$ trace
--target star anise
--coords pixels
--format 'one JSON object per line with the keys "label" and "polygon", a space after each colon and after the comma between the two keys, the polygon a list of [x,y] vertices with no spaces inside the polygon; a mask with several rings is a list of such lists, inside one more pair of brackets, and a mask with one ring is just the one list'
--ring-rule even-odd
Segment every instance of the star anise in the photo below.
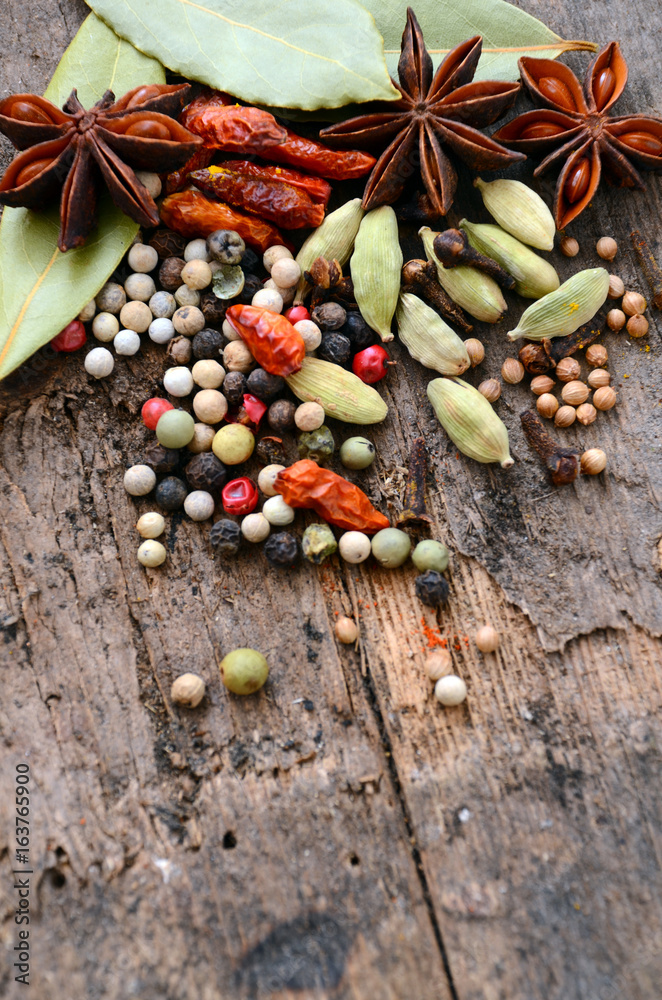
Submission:
{"label": "star anise", "polygon": [[117,101],[110,90],[88,111],[83,108],[74,89],[61,110],[45,98],[31,94],[18,94],[0,101],[0,129],[21,152],[10,164],[0,182],[0,204],[42,210],[61,190],[60,207],[61,224],[58,246],[63,251],[82,245],[96,224],[98,192],[102,182],[106,185],[115,204],[135,221],[144,226],[155,226],[160,218],[154,200],[136,175],[134,170],[170,171],[184,165],[202,141],[172,118],[180,112],[191,88],[186,85],[153,85],[135,88]]}
{"label": "star anise", "polygon": [[608,113],[625,88],[628,72],[618,42],[612,42],[603,48],[587,71],[583,87],[573,72],[565,65],[546,59],[522,58],[519,63],[522,80],[536,102],[544,107],[520,115],[497,132],[494,137],[516,149],[535,154],[548,154],[534,171],[534,175],[540,175],[553,166],[565,161],[557,182],[554,211],[557,228],[562,229],[583,211],[597,190],[603,170],[609,183],[642,189],[646,186],[634,164],[650,169],[662,169],[662,118],[643,115],[610,117]]}
{"label": "star anise", "polygon": [[482,38],[476,36],[459,45],[446,56],[433,76],[432,60],[424,44],[422,32],[412,9],[408,8],[398,68],[399,83],[393,82],[402,95],[400,100],[380,106],[385,109],[356,117],[322,130],[320,134],[325,140],[367,147],[391,140],[372,170],[363,196],[363,207],[367,209],[394,202],[401,194],[414,169],[418,151],[419,169],[435,215],[445,215],[451,207],[457,183],[456,171],[444,150],[444,146],[475,170],[499,169],[525,157],[513,153],[478,131],[501,117],[515,101],[520,85],[494,81],[472,82],[481,52]]}

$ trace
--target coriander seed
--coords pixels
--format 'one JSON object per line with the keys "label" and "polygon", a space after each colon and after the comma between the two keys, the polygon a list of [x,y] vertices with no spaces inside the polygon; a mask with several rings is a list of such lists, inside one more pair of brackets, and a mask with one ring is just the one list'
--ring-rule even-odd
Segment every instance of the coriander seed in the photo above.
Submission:
{"label": "coriander seed", "polygon": [[593,404],[596,409],[602,411],[609,410],[614,407],[617,401],[617,395],[614,389],[610,385],[605,385],[595,390],[593,397]]}
{"label": "coriander seed", "polygon": [[540,395],[551,392],[555,384],[555,380],[546,375],[540,375],[533,378],[530,384],[530,388],[533,393],[537,395]]}
{"label": "coriander seed", "polygon": [[623,297],[621,306],[623,311],[626,315],[631,316],[644,313],[646,309],[647,305],[646,299],[640,293],[632,291],[627,291]]}
{"label": "coriander seed", "polygon": [[437,649],[428,654],[425,661],[425,671],[430,680],[436,683],[440,678],[452,673],[452,662],[450,654],[447,649]]}
{"label": "coriander seed", "polygon": [[478,387],[478,391],[491,403],[495,402],[501,397],[501,383],[496,379],[492,378],[481,382]]}
{"label": "coriander seed", "polygon": [[588,364],[592,367],[602,367],[608,363],[608,353],[605,347],[601,344],[592,344],[587,349],[585,353],[585,357]]}
{"label": "coriander seed", "polygon": [[131,467],[126,471],[123,480],[125,489],[131,496],[143,496],[149,493],[153,489],[156,484],[156,476],[151,466],[140,464]]}
{"label": "coriander seed", "polygon": [[204,697],[206,688],[204,680],[196,674],[190,673],[185,673],[176,678],[171,687],[171,700],[176,704],[190,708],[194,708],[198,706]]}
{"label": "coriander seed", "polygon": [[154,568],[162,565],[165,561],[167,556],[167,552],[164,546],[159,542],[152,539],[148,539],[140,545],[137,551],[138,561],[144,566],[150,568]]}
{"label": "coriander seed", "polygon": [[607,324],[612,331],[619,331],[626,325],[626,317],[624,312],[620,309],[611,309],[607,315]]}
{"label": "coriander seed", "polygon": [[464,341],[464,345],[472,367],[475,367],[483,361],[485,356],[485,348],[481,341],[475,338],[470,338]]}
{"label": "coriander seed", "polygon": [[475,636],[475,641],[479,650],[484,653],[492,653],[498,648],[500,640],[499,634],[491,625],[487,624],[479,629]]}
{"label": "coriander seed", "polygon": [[559,408],[559,403],[555,396],[549,393],[543,393],[537,398],[536,407],[539,414],[546,419],[550,419],[554,417]]}
{"label": "coriander seed", "polygon": [[271,528],[270,522],[266,518],[263,513],[256,512],[247,515],[242,519],[240,527],[242,535],[248,542],[259,543],[265,540],[269,535]]}
{"label": "coriander seed", "polygon": [[580,365],[577,360],[571,357],[567,357],[560,360],[557,365],[555,371],[556,377],[563,383],[579,379],[581,371]]}
{"label": "coriander seed", "polygon": [[645,316],[637,314],[634,314],[627,322],[626,329],[630,337],[637,339],[647,335],[649,328],[649,323]]}
{"label": "coriander seed", "polygon": [[279,473],[285,469],[285,466],[277,464],[271,464],[264,467],[258,475],[257,483],[260,491],[267,497],[274,497],[278,495],[274,487],[275,480]]}
{"label": "coriander seed", "polygon": [[589,395],[589,389],[586,384],[578,380],[574,380],[565,384],[561,392],[562,399],[565,403],[576,406],[585,402]]}
{"label": "coriander seed", "polygon": [[575,407],[568,405],[562,405],[556,412],[554,416],[554,422],[557,427],[568,427],[572,425],[576,418],[576,412]]}
{"label": "coriander seed", "polygon": [[522,381],[525,373],[524,367],[518,359],[514,358],[506,358],[501,369],[501,374],[504,381],[509,384],[517,384]]}
{"label": "coriander seed", "polygon": [[624,283],[620,277],[616,275],[609,275],[609,281],[608,298],[613,299],[620,298],[624,295],[625,291]]}
{"label": "coriander seed", "polygon": [[149,512],[142,515],[138,520],[135,526],[137,531],[143,538],[152,539],[159,537],[165,529],[165,519],[159,512]]}
{"label": "coriander seed", "polygon": [[618,251],[618,244],[612,237],[601,237],[596,244],[596,253],[603,259],[609,261],[614,259]]}
{"label": "coriander seed", "polygon": [[580,461],[581,472],[586,475],[596,475],[600,473],[605,469],[607,462],[607,457],[604,451],[598,448],[592,448],[582,453]]}
{"label": "coriander seed", "polygon": [[576,256],[579,252],[580,247],[578,241],[571,237],[563,237],[560,242],[560,249],[563,255],[570,258]]}
{"label": "coriander seed", "polygon": [[611,378],[609,372],[601,368],[596,368],[589,373],[587,380],[589,386],[595,390],[609,385]]}
{"label": "coriander seed", "polygon": [[458,675],[449,674],[440,678],[435,684],[434,695],[437,701],[447,707],[454,707],[464,702],[467,696],[467,690],[465,682]]}
{"label": "coriander seed", "polygon": [[592,404],[587,402],[578,406],[576,410],[576,418],[582,425],[587,426],[593,423],[597,416],[597,410]]}
{"label": "coriander seed", "polygon": [[339,616],[335,624],[334,632],[338,641],[344,644],[352,644],[357,641],[359,632],[357,625],[352,619],[346,616]]}

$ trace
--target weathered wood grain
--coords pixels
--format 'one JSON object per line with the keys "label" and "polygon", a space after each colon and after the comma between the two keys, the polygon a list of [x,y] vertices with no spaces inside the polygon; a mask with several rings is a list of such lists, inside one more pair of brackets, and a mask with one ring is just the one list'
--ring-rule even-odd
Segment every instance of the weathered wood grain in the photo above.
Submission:
{"label": "weathered wood grain", "polygon": [[[136,564],[134,521],[151,503],[126,497],[121,481],[124,467],[140,459],[148,435],[135,415],[163,374],[163,354],[153,346],[120,366],[109,381],[91,384],[78,357],[53,358],[43,351],[0,388],[0,553],[3,684],[0,718],[3,745],[0,907],[6,962],[0,970],[0,996],[19,997],[9,957],[15,942],[11,781],[16,763],[29,759],[36,788],[32,810],[34,995],[45,998],[319,1000],[654,1000],[662,977],[659,708],[662,700],[662,604],[656,542],[662,536],[660,438],[660,317],[652,313],[651,334],[642,344],[613,334],[606,339],[619,406],[567,440],[606,448],[610,474],[553,492],[520,435],[518,413],[531,399],[524,386],[510,387],[496,406],[510,428],[517,464],[504,474],[455,456],[424,398],[429,374],[402,354],[387,387],[392,414],[374,434],[380,459],[363,481],[379,503],[398,503],[394,488],[411,439],[422,432],[431,447],[430,504],[438,533],[453,549],[451,605],[437,616],[415,600],[412,572],[331,564],[277,575],[259,554],[226,565],[212,558],[207,528],[173,516],[167,532],[168,566],[147,572]],[[662,109],[662,78],[653,30],[659,12],[654,3],[597,2],[584,9],[531,1],[521,5],[566,37],[593,37],[602,42],[617,24],[632,73],[618,111]],[[0,63],[0,93],[42,88],[85,12],[83,3],[9,0],[0,25],[16,42]],[[598,262],[591,247],[606,232],[619,240],[618,274],[646,293],[627,240],[633,225],[650,235],[660,259],[660,178],[651,178],[647,194],[602,192],[576,230],[584,254],[573,263],[553,255],[562,276]],[[215,666],[226,649],[245,644],[262,649],[273,665],[269,686],[254,700],[229,698]],[[470,687],[466,707],[441,711],[423,674],[427,626],[449,641],[455,667]],[[208,680],[208,696],[193,713],[173,708],[168,693],[175,675],[194,668]],[[336,646],[331,630],[336,613],[354,613],[362,624],[360,650]],[[497,373],[509,349],[501,330],[478,329],[488,348],[484,377]],[[489,619],[504,637],[498,653],[482,656],[471,639],[477,627]],[[474,191],[465,183],[457,202],[469,216],[482,212]]]}

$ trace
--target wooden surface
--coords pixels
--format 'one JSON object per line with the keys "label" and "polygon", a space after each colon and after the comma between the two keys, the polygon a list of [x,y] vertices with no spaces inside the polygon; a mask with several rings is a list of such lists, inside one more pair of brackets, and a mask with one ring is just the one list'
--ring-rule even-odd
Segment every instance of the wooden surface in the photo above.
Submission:
{"label": "wooden surface", "polygon": [[[531,401],[526,386],[508,387],[496,407],[510,430],[516,466],[507,473],[458,458],[432,416],[424,391],[430,375],[395,348],[399,364],[388,380],[389,419],[373,432],[380,458],[363,483],[395,513],[409,441],[422,432],[431,447],[429,491],[437,535],[452,547],[450,605],[437,616],[413,596],[413,573],[331,563],[280,575],[268,569],[260,552],[224,566],[213,560],[205,526],[172,516],[167,533],[168,567],[146,572],[136,563],[135,519],[151,503],[131,500],[122,489],[123,469],[141,458],[148,435],[137,418],[138,407],[159,385],[164,355],[155,348],[118,364],[111,379],[93,384],[80,357],[36,357],[0,388],[0,541],[2,656],[2,834],[0,853],[3,962],[0,996],[23,997],[9,965],[16,938],[11,789],[16,764],[27,758],[33,774],[32,995],[37,998],[131,1000],[654,1000],[662,982],[660,735],[662,601],[660,587],[662,384],[662,318],[653,311],[650,337],[639,342],[611,333],[606,340],[619,406],[589,428],[565,432],[568,441],[605,447],[609,472],[556,492],[523,442],[517,414]],[[565,37],[622,40],[631,78],[618,112],[662,110],[657,0],[598,0],[586,6],[529,0],[520,4]],[[86,11],[80,0],[10,0],[1,10],[0,94],[43,88]],[[592,248],[599,235],[614,234],[621,248],[614,268],[629,286],[648,293],[628,245],[632,226],[649,235],[661,260],[661,178],[651,176],[646,194],[604,190],[572,231],[583,247],[574,263],[552,255],[561,275],[598,263]],[[423,668],[427,626],[449,640],[454,663],[470,689],[466,706],[446,712],[434,702]],[[228,698],[215,665],[226,650],[242,644],[262,649],[272,666],[268,687],[255,699]],[[208,696],[193,712],[173,708],[168,694],[174,676],[191,668],[206,677]],[[331,632],[336,612],[359,615],[362,633],[358,651],[336,645]],[[489,348],[482,378],[497,372],[508,353],[502,328],[478,329]],[[498,654],[481,656],[470,637],[488,619],[503,635]],[[481,208],[465,184],[457,206],[476,218]],[[589,59],[580,53],[567,60],[582,73]]]}

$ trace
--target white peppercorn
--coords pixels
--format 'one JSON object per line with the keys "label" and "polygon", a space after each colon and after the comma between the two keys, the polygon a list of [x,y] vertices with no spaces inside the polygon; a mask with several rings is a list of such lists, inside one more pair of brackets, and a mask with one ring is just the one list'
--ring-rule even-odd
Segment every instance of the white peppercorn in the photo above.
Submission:
{"label": "white peppercorn", "polygon": [[184,502],[184,509],[188,516],[194,521],[203,521],[211,517],[214,513],[215,501],[211,494],[202,490],[195,490],[188,494]]}
{"label": "white peppercorn", "polygon": [[171,320],[166,317],[160,317],[153,320],[148,329],[149,336],[152,341],[158,344],[165,344],[172,340],[175,335],[175,329]]}
{"label": "white peppercorn", "polygon": [[188,262],[197,259],[205,261],[209,261],[209,256],[206,239],[199,238],[191,241],[186,245],[183,256],[185,261]]}
{"label": "white peppercorn", "polygon": [[465,682],[456,675],[450,674],[440,678],[435,685],[434,694],[436,699],[443,705],[447,707],[453,707],[462,703],[467,698],[467,690]]}
{"label": "white peppercorn", "polygon": [[155,281],[147,274],[137,272],[129,275],[124,282],[124,289],[128,299],[147,303],[156,290]]}
{"label": "white peppercorn", "polygon": [[211,283],[212,277],[212,272],[209,263],[201,259],[194,259],[186,263],[181,273],[182,280],[190,289],[199,290],[207,287]]}
{"label": "white peppercorn", "polygon": [[143,566],[151,568],[157,567],[165,562],[167,555],[165,547],[159,542],[152,539],[148,539],[141,544],[137,551],[137,556],[139,561]]}
{"label": "white peppercorn", "polygon": [[190,362],[192,354],[191,340],[181,335],[177,335],[168,342],[166,355],[168,360],[176,365],[186,365]]}
{"label": "white peppercorn", "polygon": [[249,349],[243,341],[241,340],[229,343],[225,348],[223,352],[223,361],[225,369],[229,372],[235,372],[248,373],[255,365],[255,361]]}
{"label": "white peppercorn", "polygon": [[124,486],[126,491],[133,496],[143,496],[149,494],[156,484],[156,475],[154,471],[150,466],[143,464],[139,464],[129,468],[125,473],[124,478]]}
{"label": "white peppercorn", "polygon": [[194,382],[203,389],[217,389],[222,385],[225,375],[225,370],[218,362],[212,359],[204,359],[196,362],[191,370]]}
{"label": "white peppercorn", "polygon": [[339,616],[336,622],[334,631],[339,642],[346,644],[352,644],[357,641],[359,632],[358,628],[354,620],[346,616]]}
{"label": "white peppercorn", "polygon": [[88,322],[94,318],[96,311],[96,303],[94,299],[92,299],[85,305],[78,315],[78,319],[82,322]]}
{"label": "white peppercorn", "polygon": [[213,441],[215,436],[215,432],[212,426],[197,421],[194,426],[194,432],[193,437],[187,445],[187,449],[194,454],[200,454],[211,450]]}
{"label": "white peppercorn", "polygon": [[129,330],[121,330],[116,335],[113,341],[113,346],[117,354],[123,356],[134,356],[140,348],[141,344],[140,337],[136,332]]}
{"label": "white peppercorn", "polygon": [[450,654],[447,649],[437,649],[428,654],[425,663],[425,669],[428,676],[435,683],[442,677],[452,673],[452,662]]}
{"label": "white peppercorn", "polygon": [[128,253],[127,262],[134,272],[147,274],[155,269],[159,260],[158,253],[154,248],[147,244],[137,244],[132,246]]}
{"label": "white peppercorn", "polygon": [[89,374],[98,379],[109,376],[115,366],[113,356],[109,350],[99,347],[91,350],[86,356],[84,363],[84,367]]}
{"label": "white peppercorn", "polygon": [[224,418],[228,410],[228,402],[225,396],[216,389],[203,389],[196,394],[193,400],[193,409],[198,420],[206,424],[217,424]]}
{"label": "white peppercorn", "polygon": [[178,366],[167,369],[163,377],[163,384],[167,392],[176,397],[184,397],[189,395],[194,387],[193,378],[190,370],[184,366]]}
{"label": "white peppercorn", "polygon": [[242,534],[247,541],[257,543],[264,541],[269,535],[271,528],[270,523],[263,513],[255,512],[248,515],[242,519],[240,527]]}
{"label": "white peppercorn", "polygon": [[273,485],[278,474],[285,469],[285,465],[271,464],[264,467],[260,472],[258,476],[257,482],[259,490],[267,497],[274,497],[278,495]]}
{"label": "white peppercorn", "polygon": [[273,266],[276,261],[283,258],[288,258],[293,259],[293,254],[285,247],[278,244],[267,249],[263,256],[263,267],[270,273]]}
{"label": "white peppercorn", "polygon": [[293,508],[285,502],[280,495],[275,495],[264,502],[262,512],[271,525],[280,526],[289,524],[294,520],[295,512]]}
{"label": "white peppercorn", "polygon": [[148,304],[151,312],[155,318],[171,318],[177,308],[177,304],[173,295],[169,292],[162,290],[156,292],[150,299]]}
{"label": "white peppercorn", "polygon": [[147,189],[150,195],[153,199],[157,199],[160,195],[162,190],[162,184],[158,173],[144,170],[136,170],[135,174],[138,179]]}
{"label": "white peppercorn", "polygon": [[499,634],[492,626],[488,624],[480,628],[475,635],[475,641],[479,650],[484,653],[489,653],[493,652],[498,648],[500,639]]}
{"label": "white peppercorn", "polygon": [[191,708],[197,707],[200,703],[205,695],[206,687],[204,680],[196,674],[190,673],[185,673],[176,678],[171,687],[171,700],[176,704]]}
{"label": "white peppercorn", "polygon": [[340,537],[338,549],[343,560],[351,564],[359,564],[366,560],[371,552],[371,541],[369,537],[363,533],[358,531],[347,531]]}
{"label": "white peppercorn", "polygon": [[92,325],[92,332],[95,338],[102,342],[112,342],[121,328],[116,316],[108,312],[100,312],[94,318]]}
{"label": "white peppercorn", "polygon": [[271,278],[264,282],[263,289],[267,289],[278,293],[283,301],[283,308],[292,304],[296,291],[296,285],[291,287],[283,287],[279,285]]}
{"label": "white peppercorn", "polygon": [[179,307],[191,306],[198,307],[200,304],[201,299],[199,291],[191,288],[185,284],[183,284],[174,291],[174,297],[176,302]]}
{"label": "white peppercorn", "polygon": [[150,539],[156,538],[162,534],[165,529],[165,519],[159,512],[149,512],[142,515],[138,520],[135,527],[138,532],[143,538]]}
{"label": "white peppercorn", "polygon": [[281,313],[284,305],[282,295],[273,289],[263,288],[256,292],[252,299],[252,305],[263,308],[276,313]]}
{"label": "white peppercorn", "polygon": [[241,336],[235,331],[227,320],[224,320],[222,324],[222,334],[228,341],[232,342],[236,342],[241,340]]}
{"label": "white peppercorn", "polygon": [[119,315],[120,322],[125,329],[130,329],[140,333],[147,331],[153,319],[152,313],[146,302],[132,300],[126,303],[122,308]]}
{"label": "white peppercorn", "polygon": [[118,314],[123,306],[127,302],[127,297],[123,287],[119,284],[115,282],[106,282],[101,289],[95,298],[96,309],[100,312],[114,314]]}
{"label": "white peppercorn", "polygon": [[206,323],[204,315],[201,310],[194,306],[183,306],[174,313],[172,319],[173,326],[178,333],[187,336],[192,337],[205,327]]}
{"label": "white peppercorn", "polygon": [[320,328],[311,320],[300,320],[294,324],[294,328],[301,336],[304,342],[307,354],[313,352],[321,345],[322,334]]}
{"label": "white peppercorn", "polygon": [[287,289],[296,286],[301,276],[301,269],[299,265],[295,260],[286,257],[282,257],[273,263],[271,270],[271,277],[276,284],[281,287]]}
{"label": "white peppercorn", "polygon": [[297,428],[303,431],[312,431],[317,429],[323,425],[325,420],[325,412],[323,407],[317,402],[306,402],[298,406],[294,414],[294,421]]}

